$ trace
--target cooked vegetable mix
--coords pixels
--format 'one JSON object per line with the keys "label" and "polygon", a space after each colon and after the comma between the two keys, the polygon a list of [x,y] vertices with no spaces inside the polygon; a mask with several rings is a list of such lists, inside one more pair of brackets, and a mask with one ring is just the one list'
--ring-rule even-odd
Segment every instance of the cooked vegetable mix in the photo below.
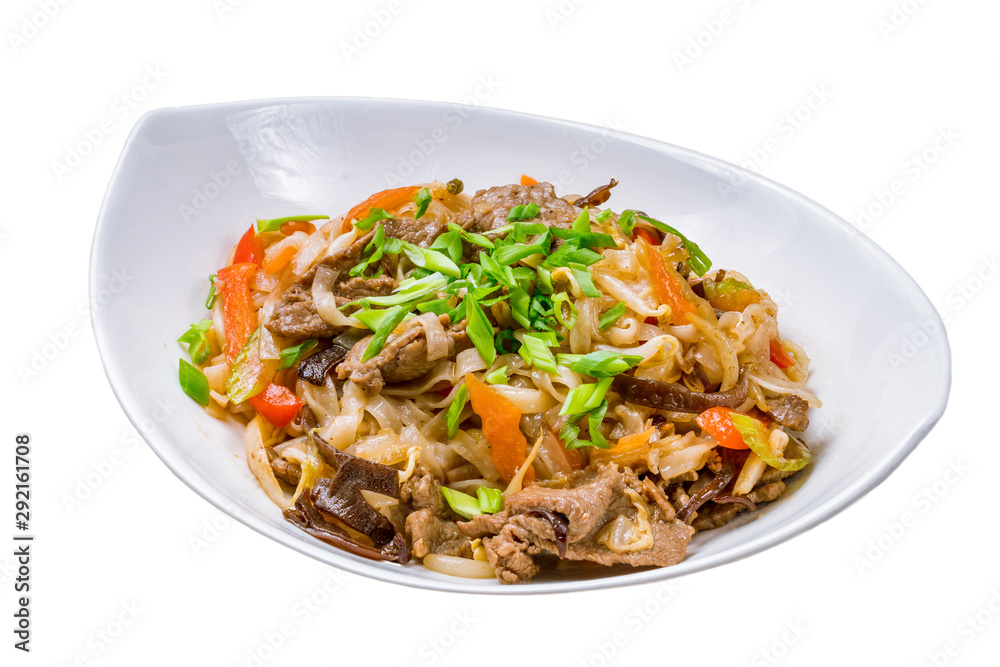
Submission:
{"label": "cooked vegetable mix", "polygon": [[374,193],[339,217],[311,213],[257,221],[241,234],[226,263],[209,277],[208,316],[191,325],[177,340],[188,348],[179,365],[180,388],[212,415],[245,423],[247,463],[263,489],[290,522],[317,539],[363,557],[403,564],[413,558],[439,573],[519,584],[561,560],[625,567],[668,566],[682,560],[693,532],[721,526],[785,492],[784,478],[810,464],[813,455],[796,434],[808,427],[808,410],[821,404],[806,388],[810,362],[801,347],[779,335],[776,306],[767,294],[735,271],[715,270],[702,248],[672,226],[637,209],[607,207],[618,182],[613,179],[582,197],[558,197],[552,185],[524,175],[518,185],[496,186],[467,195],[462,180],[426,183]]}

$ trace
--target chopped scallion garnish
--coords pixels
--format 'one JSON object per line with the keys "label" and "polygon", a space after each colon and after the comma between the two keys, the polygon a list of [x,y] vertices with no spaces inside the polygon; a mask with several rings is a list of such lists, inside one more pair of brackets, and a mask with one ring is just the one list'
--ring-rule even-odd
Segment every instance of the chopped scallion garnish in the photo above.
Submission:
{"label": "chopped scallion garnish", "polygon": [[203,372],[183,359],[179,359],[179,381],[183,391],[195,401],[204,406],[209,406],[210,390],[208,379]]}
{"label": "chopped scallion garnish", "polygon": [[279,231],[282,225],[291,222],[310,222],[323,219],[329,219],[328,215],[303,215],[299,216],[291,216],[266,220],[257,219],[257,235],[267,232]]}
{"label": "chopped scallion garnish", "polygon": [[488,367],[492,365],[496,357],[496,350],[494,346],[494,329],[480,306],[474,299],[468,296],[464,299],[465,307],[465,314],[467,322],[467,334]]}
{"label": "chopped scallion garnish", "polygon": [[418,205],[414,215],[414,219],[418,219],[424,215],[430,203],[433,199],[428,188],[424,187],[419,190],[414,197],[414,202]]}
{"label": "chopped scallion garnish", "polygon": [[529,204],[523,205],[518,205],[511,208],[506,219],[508,222],[513,221],[520,221],[533,219],[538,216],[540,212],[540,208],[538,204],[534,202],[530,202]]}
{"label": "chopped scallion garnish", "polygon": [[216,286],[217,274],[212,274],[209,276],[210,288],[205,304],[208,310],[212,310],[218,296],[216,290]]}
{"label": "chopped scallion garnish", "polygon": [[459,418],[468,400],[468,389],[464,382],[458,386],[451,403],[446,410],[446,421],[449,439],[454,439],[457,435],[459,423]]}
{"label": "chopped scallion garnish", "polygon": [[625,303],[620,302],[608,310],[599,318],[598,329],[602,331],[606,329],[619,320],[623,316],[624,316],[627,310]]}
{"label": "chopped scallion garnish", "polygon": [[213,323],[212,320],[204,319],[192,325],[177,341],[189,345],[188,351],[194,364],[199,366],[205,363],[211,357],[211,347],[207,338],[207,333]]}
{"label": "chopped scallion garnish", "polygon": [[294,346],[283,349],[279,354],[280,363],[277,370],[284,370],[292,367],[319,342],[315,339],[308,339]]}

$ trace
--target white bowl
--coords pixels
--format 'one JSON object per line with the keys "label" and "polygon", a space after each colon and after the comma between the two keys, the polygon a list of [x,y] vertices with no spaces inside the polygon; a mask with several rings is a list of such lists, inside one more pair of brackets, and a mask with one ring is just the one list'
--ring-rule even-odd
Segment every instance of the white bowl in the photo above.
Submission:
{"label": "white bowl", "polygon": [[[335,567],[382,580],[438,590],[511,594],[579,590],[655,581],[699,571],[761,551],[820,523],[879,485],[929,431],[945,409],[950,381],[950,355],[942,321],[912,278],[883,251],[834,214],[795,192],[724,162],[660,142],[575,123],[491,109],[408,101],[365,99],[291,99],[156,110],[140,118],[127,141],[100,214],[92,249],[90,290],[96,303],[103,304],[92,321],[109,382],[130,420],[169,468],[207,501],[261,533]],[[685,561],[670,568],[581,573],[555,573],[520,586],[446,577],[412,563],[406,566],[368,561],[320,543],[286,522],[258,486],[244,461],[242,427],[214,420],[182,393],[177,380],[178,358],[185,355],[174,339],[203,315],[208,275],[220,267],[230,248],[254,219],[310,212],[338,215],[374,192],[399,184],[461,178],[470,190],[517,181],[522,172],[555,183],[559,194],[584,194],[613,176],[620,181],[609,204],[616,209],[637,208],[669,222],[696,240],[718,267],[740,270],[777,300],[782,336],[801,343],[813,359],[810,388],[824,401],[804,439],[815,449],[815,464],[778,500],[720,530],[696,534]]]}

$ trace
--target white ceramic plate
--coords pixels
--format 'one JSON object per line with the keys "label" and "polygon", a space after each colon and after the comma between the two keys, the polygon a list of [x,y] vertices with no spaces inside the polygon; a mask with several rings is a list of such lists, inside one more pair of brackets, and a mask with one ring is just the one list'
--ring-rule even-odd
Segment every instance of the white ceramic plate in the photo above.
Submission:
{"label": "white ceramic plate", "polygon": [[[140,118],[127,141],[104,202],[93,241],[90,288],[96,303],[104,304],[93,318],[95,335],[110,383],[129,418],[168,467],[206,500],[264,535],[331,565],[382,580],[439,590],[512,594],[580,590],[654,581],[699,571],[761,551],[814,526],[851,504],[882,481],[929,431],[945,409],[950,381],[950,354],[943,326],[930,302],[904,270],[875,245],[835,215],[795,192],[724,162],[660,142],[575,123],[489,109],[420,102],[366,99],[291,99],[156,110]],[[447,577],[413,564],[405,566],[367,561],[320,543],[286,522],[258,487],[244,461],[242,427],[213,420],[182,393],[177,381],[178,335],[202,316],[209,276],[253,219],[309,212],[339,215],[372,193],[398,184],[462,178],[469,190],[517,181],[522,172],[555,183],[559,194],[583,194],[614,177],[620,181],[609,204],[615,209],[638,208],[669,222],[696,240],[719,267],[740,270],[777,300],[782,335],[802,344],[814,360],[810,388],[824,401],[804,439],[815,449],[815,463],[784,497],[722,529],[695,535],[686,560],[672,567],[572,576],[552,574],[520,587]]]}

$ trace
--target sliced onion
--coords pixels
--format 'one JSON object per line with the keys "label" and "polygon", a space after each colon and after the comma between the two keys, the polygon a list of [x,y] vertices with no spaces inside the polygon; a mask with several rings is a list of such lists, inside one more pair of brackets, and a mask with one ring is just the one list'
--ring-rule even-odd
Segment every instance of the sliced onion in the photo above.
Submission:
{"label": "sliced onion", "polygon": [[763,388],[778,394],[791,394],[803,399],[813,408],[817,408],[822,406],[821,401],[815,396],[802,388],[796,384],[786,380],[780,380],[759,373],[757,369],[750,369],[749,374],[749,378],[758,385]]}
{"label": "sliced onion", "polygon": [[495,578],[495,571],[488,563],[477,560],[452,556],[430,553],[423,558],[423,565],[434,572],[452,576],[475,579],[490,579]]}
{"label": "sliced onion", "polygon": [[263,420],[259,414],[247,425],[245,433],[245,449],[248,466],[269,498],[280,508],[287,509],[293,506],[305,489],[311,486],[322,469],[322,463],[315,451],[309,452],[307,460],[301,463],[302,473],[295,491],[292,496],[286,496],[274,474],[265,448],[262,428]]}
{"label": "sliced onion", "polygon": [[512,495],[522,490],[523,480],[527,470],[531,467],[544,436],[538,438],[528,454],[525,461],[511,480],[503,494],[505,502]]}

